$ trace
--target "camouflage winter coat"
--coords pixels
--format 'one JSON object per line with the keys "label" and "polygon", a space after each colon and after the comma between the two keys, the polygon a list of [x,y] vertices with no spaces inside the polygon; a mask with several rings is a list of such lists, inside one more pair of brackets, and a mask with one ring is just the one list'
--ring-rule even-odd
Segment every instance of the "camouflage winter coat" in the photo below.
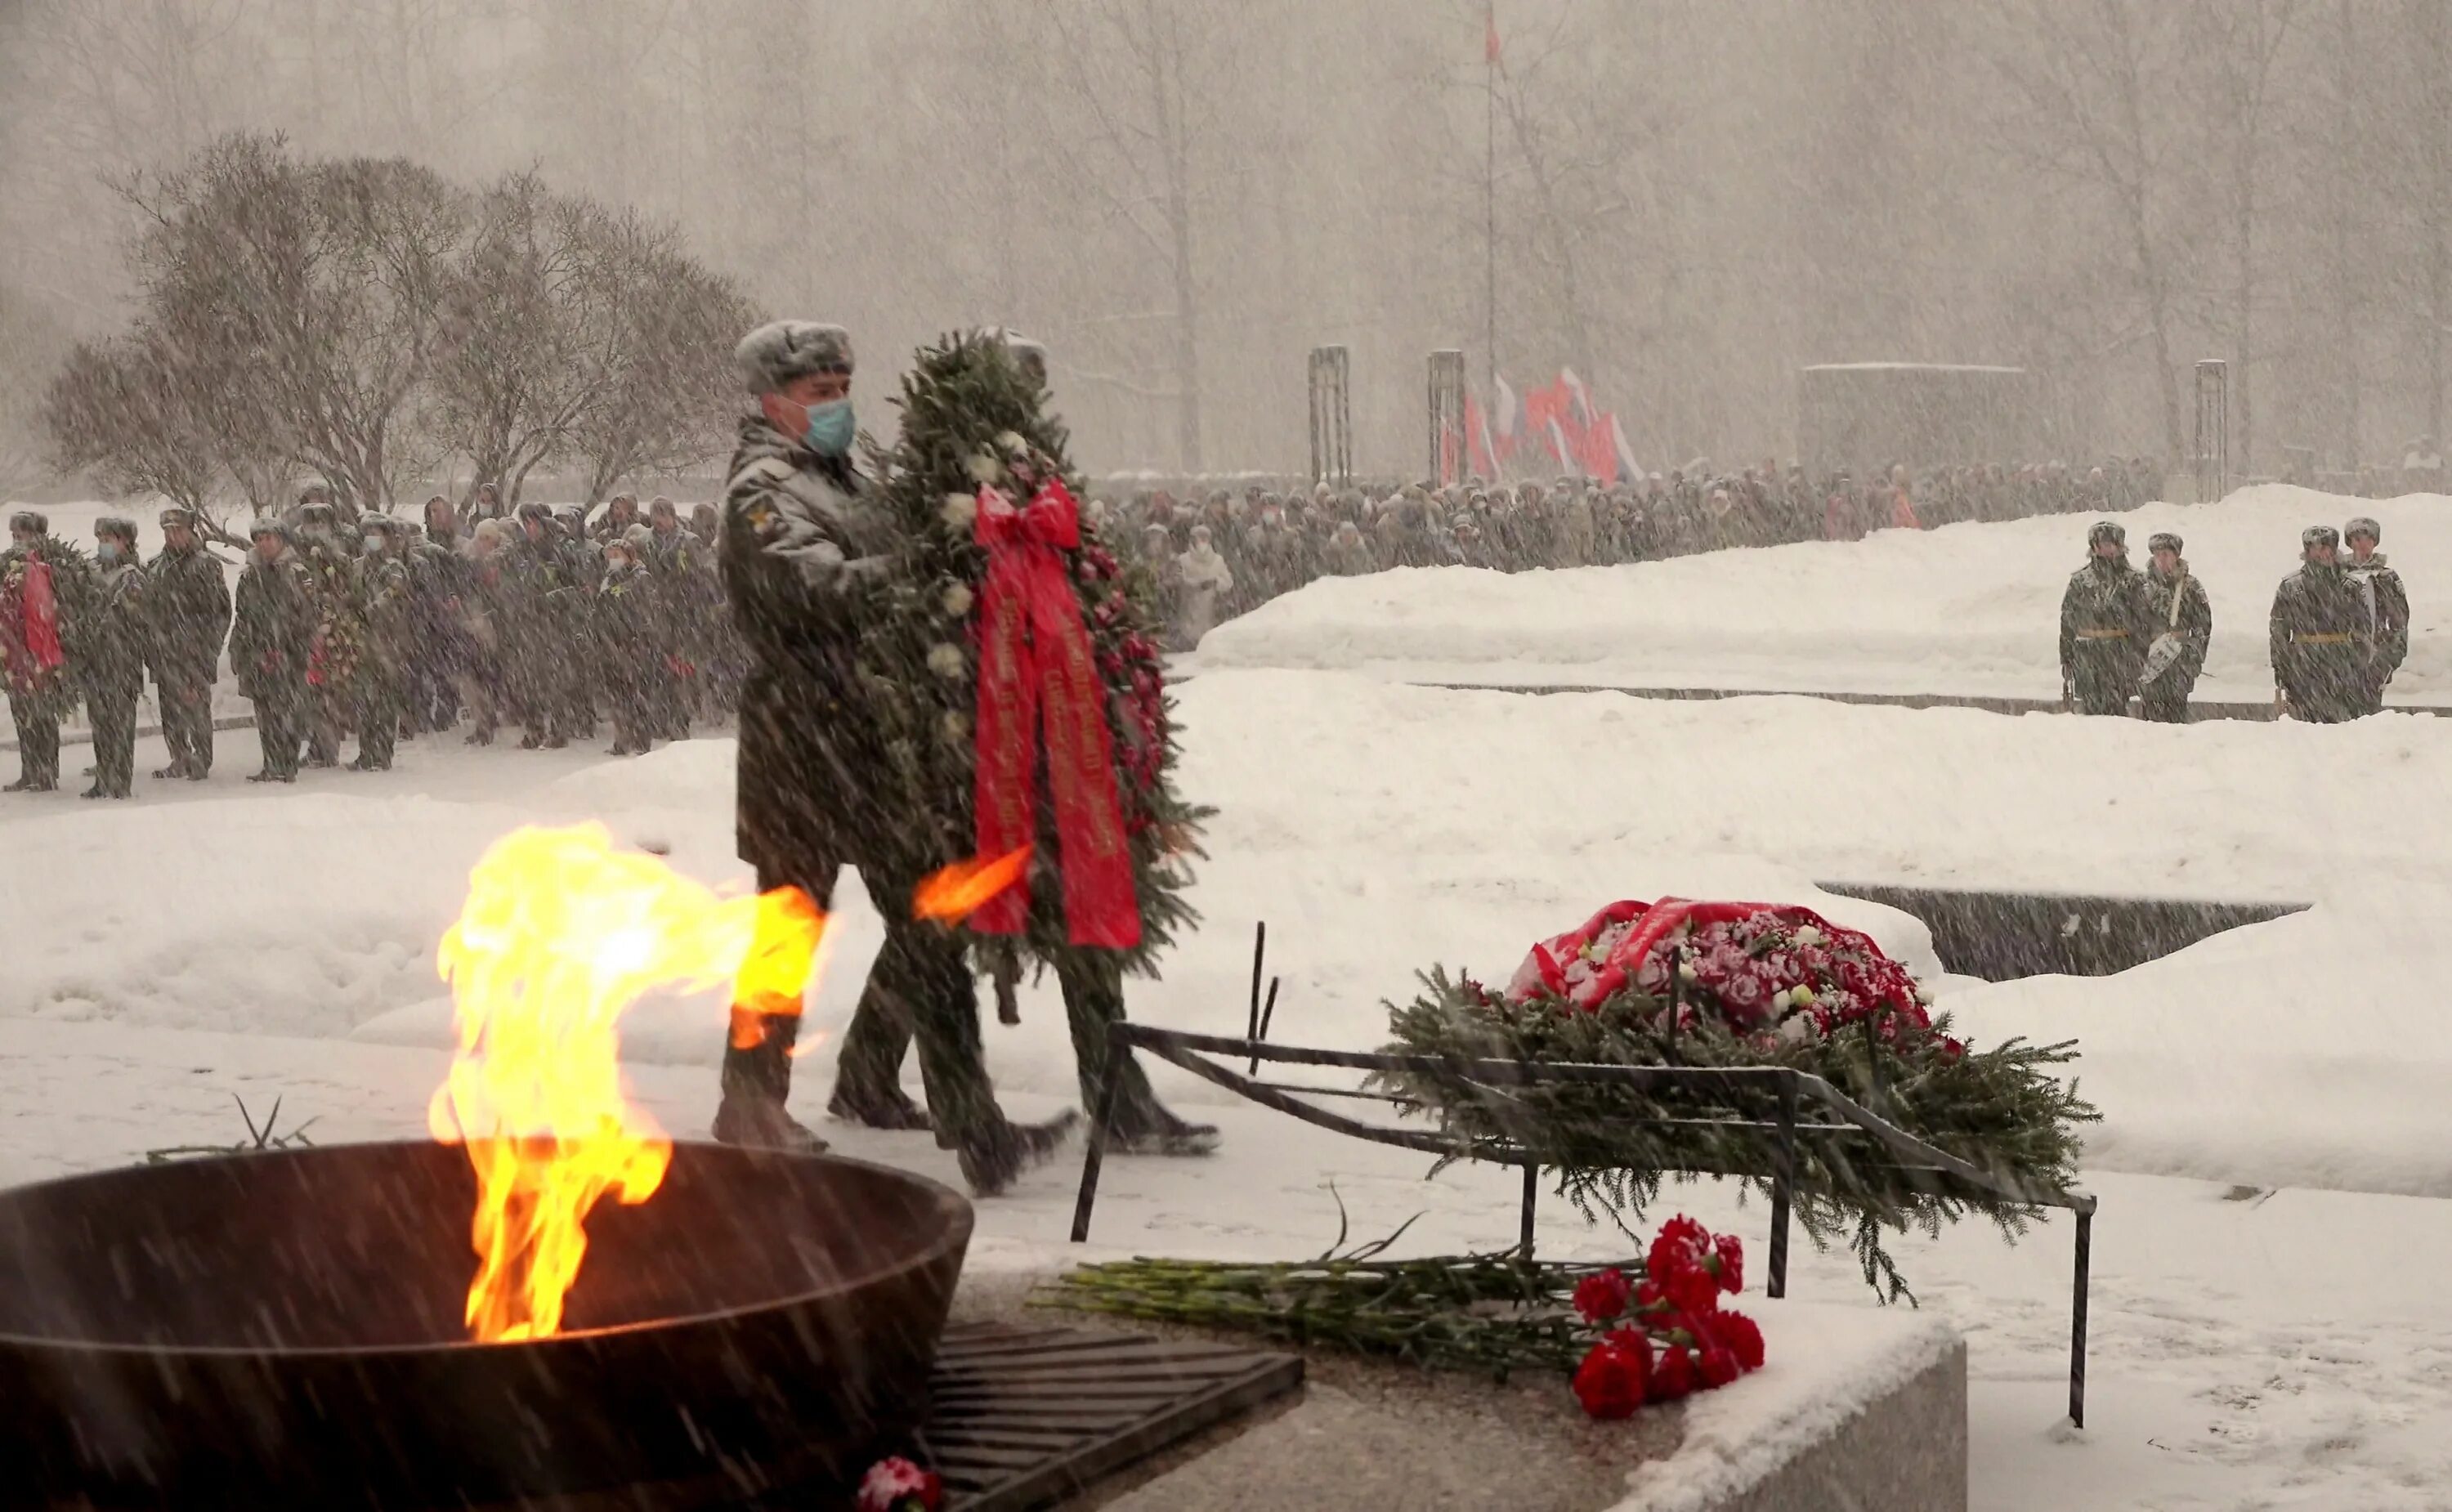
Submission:
{"label": "camouflage winter coat", "polygon": [[267,561],[258,553],[249,553],[237,588],[229,649],[235,678],[242,695],[258,701],[302,683],[317,629],[316,593],[304,560],[296,550],[285,550],[278,560]]}
{"label": "camouflage winter coat", "polygon": [[217,676],[219,656],[232,620],[231,596],[220,560],[200,547],[183,551],[165,549],[146,566],[152,592],[156,679],[187,684],[213,682]]}
{"label": "camouflage winter coat", "polygon": [[76,642],[81,686],[89,697],[110,693],[131,701],[140,695],[154,647],[150,584],[143,568],[130,560],[102,570],[96,603],[79,630]]}
{"label": "camouflage winter coat", "polygon": [[2081,655],[2131,669],[2127,675],[2133,679],[2134,668],[2142,664],[2155,628],[2145,576],[2122,560],[2092,559],[2070,576],[2060,615],[2059,663],[2065,678],[2076,675]]}

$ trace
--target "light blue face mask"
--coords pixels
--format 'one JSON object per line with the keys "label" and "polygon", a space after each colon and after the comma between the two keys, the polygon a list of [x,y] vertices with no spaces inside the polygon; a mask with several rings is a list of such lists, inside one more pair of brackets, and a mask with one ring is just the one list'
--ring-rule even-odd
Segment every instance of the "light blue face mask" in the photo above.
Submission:
{"label": "light blue face mask", "polygon": [[810,448],[821,456],[839,458],[848,455],[856,436],[856,422],[851,399],[845,398],[807,407],[808,419],[803,440]]}
{"label": "light blue face mask", "polygon": [[98,543],[96,550],[97,560],[107,563],[115,562],[121,555],[121,549],[116,542],[107,540]]}

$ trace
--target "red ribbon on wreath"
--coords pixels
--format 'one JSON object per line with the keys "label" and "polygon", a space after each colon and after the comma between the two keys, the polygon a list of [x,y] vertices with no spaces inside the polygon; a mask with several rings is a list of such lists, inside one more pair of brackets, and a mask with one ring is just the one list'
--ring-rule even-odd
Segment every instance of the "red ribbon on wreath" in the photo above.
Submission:
{"label": "red ribbon on wreath", "polygon": [[23,612],[23,639],[36,677],[47,677],[63,667],[66,658],[58,626],[58,609],[53,581],[53,569],[38,556],[28,556],[21,598]]}
{"label": "red ribbon on wreath", "polygon": [[[1592,1009],[1626,987],[1641,969],[1648,954],[1682,925],[1705,926],[1732,922],[1768,912],[1792,925],[1813,925],[1837,944],[1881,954],[1869,936],[1833,924],[1813,911],[1800,906],[1666,897],[1651,903],[1620,900],[1601,909],[1581,929],[1534,945],[1511,983],[1508,995],[1520,1003],[1541,991],[1570,998],[1579,1007]],[[1631,921],[1635,927],[1612,949],[1589,980],[1570,992],[1565,967],[1609,928]],[[1893,1003],[1903,1010],[1913,1006],[1912,996]]]}
{"label": "red ribbon on wreath", "polygon": [[[974,537],[989,555],[979,599],[979,667],[975,740],[977,854],[1000,857],[1032,844],[1036,837],[1036,768],[1042,735],[1057,833],[1069,942],[1075,945],[1128,950],[1140,942],[1140,918],[1111,751],[1104,683],[1097,674],[1082,613],[1063,555],[1080,544],[1078,504],[1060,481],[1050,481],[1020,509],[992,485],[979,492]],[[1018,934],[1027,923],[1027,874],[973,913],[970,927],[989,934]]]}

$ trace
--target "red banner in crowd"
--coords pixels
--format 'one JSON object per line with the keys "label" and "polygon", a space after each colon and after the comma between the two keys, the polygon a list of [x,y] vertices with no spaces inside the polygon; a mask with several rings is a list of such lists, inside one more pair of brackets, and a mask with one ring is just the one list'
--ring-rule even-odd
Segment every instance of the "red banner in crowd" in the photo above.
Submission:
{"label": "red banner in crowd", "polygon": [[[1042,724],[1069,940],[1073,945],[1129,950],[1140,940],[1140,919],[1111,751],[1104,685],[1097,675],[1079,602],[1062,553],[1079,546],[1078,505],[1061,481],[1051,481],[1021,509],[993,486],[979,493],[975,537],[990,555],[979,599],[979,670],[975,739],[977,855],[999,857],[1032,845],[1037,837],[1035,775]],[[971,928],[991,934],[1019,934],[1027,922],[1027,875],[972,914]]]}
{"label": "red banner in crowd", "polygon": [[1615,415],[1600,409],[1572,370],[1562,370],[1555,381],[1518,399],[1502,380],[1496,383],[1497,403],[1494,415],[1473,394],[1466,394],[1462,438],[1442,438],[1442,482],[1459,481],[1452,458],[1460,452],[1464,469],[1482,479],[1500,480],[1513,473],[1573,473],[1607,483],[1641,476]]}

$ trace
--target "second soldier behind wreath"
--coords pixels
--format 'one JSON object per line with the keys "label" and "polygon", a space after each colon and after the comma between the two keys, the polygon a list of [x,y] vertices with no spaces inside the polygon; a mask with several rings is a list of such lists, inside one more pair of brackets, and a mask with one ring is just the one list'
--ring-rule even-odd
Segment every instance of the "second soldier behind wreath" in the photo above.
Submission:
{"label": "second soldier behind wreath", "polygon": [[2373,626],[2363,595],[2338,561],[2339,535],[2331,526],[2316,525],[2303,532],[2303,565],[2279,584],[2269,620],[2270,652],[2279,703],[2291,717],[2309,722],[2344,722],[2365,713]]}
{"label": "second soldier behind wreath", "polygon": [[2151,537],[2146,579],[2149,619],[2147,649],[2140,682],[2141,718],[2155,722],[2186,723],[2190,692],[2203,670],[2210,639],[2212,615],[2207,592],[2187,567],[2180,536],[2164,531]]}
{"label": "second soldier behind wreath", "polygon": [[[761,892],[796,886],[827,910],[840,867],[855,864],[885,918],[885,937],[859,1009],[913,1024],[939,1144],[956,1149],[965,1179],[982,1196],[1003,1190],[1023,1168],[1051,1155],[1075,1114],[1044,1126],[1014,1126],[999,1110],[984,1069],[976,995],[961,938],[941,924],[913,918],[907,902],[920,877],[895,874],[884,828],[918,818],[881,811],[867,791],[889,758],[854,686],[854,645],[883,600],[900,539],[896,523],[853,463],[852,344],[841,327],[787,320],[750,332],[734,355],[758,408],[742,420],[723,505],[718,556],[733,616],[751,658],[740,703],[736,823],[739,854],[755,868]],[[714,1136],[729,1143],[808,1149],[821,1143],[786,1112],[798,1013],[754,1013],[736,1004]]]}
{"label": "second soldier behind wreath", "polygon": [[2101,520],[2088,531],[2089,560],[2069,579],[2061,609],[2059,650],[2065,698],[2082,715],[2125,716],[2128,697],[2138,689],[2153,627],[2145,576],[2127,563],[2125,529],[2114,521]]}

